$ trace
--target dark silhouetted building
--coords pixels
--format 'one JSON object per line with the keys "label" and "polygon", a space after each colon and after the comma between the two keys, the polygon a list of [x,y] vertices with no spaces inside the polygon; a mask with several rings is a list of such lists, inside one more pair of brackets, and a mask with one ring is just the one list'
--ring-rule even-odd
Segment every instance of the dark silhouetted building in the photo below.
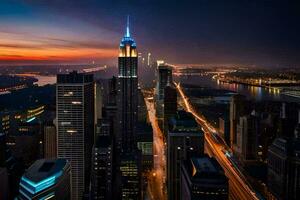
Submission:
{"label": "dark silhouetted building", "polygon": [[[288,137],[281,136],[277,137],[269,148],[268,155],[268,186],[269,190],[276,199],[283,200],[296,200],[300,198],[300,161],[300,112],[299,110],[298,124],[295,129],[294,136]],[[288,132],[281,135],[290,135]],[[283,120],[285,117],[283,114]]]}
{"label": "dark silhouetted building", "polygon": [[143,172],[145,172],[150,171],[153,167],[153,132],[152,127],[151,125],[146,123],[147,122],[140,122],[138,123],[137,132],[137,147],[141,152],[142,156],[141,161],[142,159],[142,168]]}
{"label": "dark silhouetted building", "polygon": [[169,126],[169,121],[177,112],[177,93],[176,88],[170,85],[165,86],[164,95],[163,106],[164,104],[163,111],[163,120],[164,124],[163,131],[166,137],[168,132]]}
{"label": "dark silhouetted building", "polygon": [[[13,199],[18,193],[18,189],[19,181],[23,173],[24,169],[23,165],[22,165],[13,157],[9,148],[6,144],[6,134],[2,133],[0,133],[0,169],[1,173],[0,194],[1,199]],[[5,192],[1,192],[2,188]],[[7,197],[9,198],[2,198],[3,196]]]}
{"label": "dark silhouetted building", "polygon": [[157,97],[158,100],[163,100],[165,95],[165,88],[167,85],[171,85],[173,84],[172,73],[172,67],[164,63],[159,63],[157,67],[157,83],[156,87]]}
{"label": "dark silhouetted building", "polygon": [[141,159],[140,161],[141,156],[139,151],[135,152],[129,153],[123,153],[121,159],[120,168],[122,180],[121,195],[121,199],[128,200],[137,200],[142,199],[141,194],[142,196],[141,175]]}
{"label": "dark silhouetted building", "polygon": [[193,115],[184,111],[178,111],[177,113],[170,121],[169,131],[167,141],[167,177],[168,199],[171,200],[175,200],[180,199],[181,194],[180,191],[180,174],[181,162],[190,158],[194,156],[200,156],[204,154],[204,134],[193,117]]}
{"label": "dark silhouetted building", "polygon": [[17,128],[17,131],[11,134],[10,137],[10,148],[13,156],[19,160],[22,161],[26,168],[30,166],[36,160],[40,158],[40,152],[42,151],[42,147],[40,143],[41,137],[42,136],[41,125],[37,120],[32,120],[34,121],[26,122],[20,122]]}
{"label": "dark silhouetted building", "polygon": [[230,147],[233,149],[234,149],[237,142],[237,125],[239,121],[240,116],[244,115],[245,111],[244,112],[246,105],[246,97],[238,94],[233,96],[230,103],[230,145],[231,143]]}
{"label": "dark silhouetted building", "polygon": [[0,166],[0,181],[1,179],[0,184],[0,199],[3,199],[4,200],[9,198],[9,192],[8,177],[8,173],[6,168]]}
{"label": "dark silhouetted building", "polygon": [[229,147],[230,145],[230,122],[229,118],[225,115],[226,116],[219,117],[219,129],[220,135]]}
{"label": "dark silhouetted building", "polygon": [[157,67],[156,74],[156,81],[157,79],[155,91],[156,92],[155,97],[156,116],[157,116],[158,123],[161,129],[164,130],[163,128],[164,124],[164,106],[165,88],[166,86],[170,86],[173,84],[172,79],[172,68],[163,62],[159,62]]}
{"label": "dark silhouetted building", "polygon": [[228,180],[224,173],[224,171],[216,160],[207,156],[202,157],[194,157],[185,161],[184,162],[181,167],[181,200],[228,200]]}
{"label": "dark silhouetted building", "polygon": [[246,165],[247,163],[254,162],[257,160],[258,140],[260,121],[260,119],[256,114],[254,110],[251,115],[249,115],[241,116],[237,125],[237,129],[236,134],[237,135],[235,153],[241,162],[241,163]]}
{"label": "dark silhouetted building", "polygon": [[56,90],[57,94],[56,98],[57,130],[57,157],[66,159],[70,162],[72,170],[72,175],[71,179],[72,185],[72,199],[75,200],[82,199],[84,193],[89,191],[91,163],[92,148],[94,141],[94,96],[94,90],[93,75],[91,74],[78,73],[75,71],[68,74],[57,74],[57,81]]}
{"label": "dark silhouetted building", "polygon": [[[113,187],[113,149],[111,135],[104,133],[98,135],[95,143],[93,148],[92,157],[91,181],[91,199],[95,199],[108,200],[112,199]],[[105,132],[106,130],[102,131]]]}
{"label": "dark silhouetted building", "polygon": [[19,200],[26,200],[30,199],[34,200],[47,199],[54,199],[67,200],[71,199],[71,181],[70,183],[71,176],[70,165],[67,160],[63,159],[42,159],[36,161],[24,174],[21,179],[20,183],[19,192]]}
{"label": "dark silhouetted building", "polygon": [[49,124],[44,125],[44,158],[49,159],[58,157],[57,156],[57,144],[56,139],[57,141],[56,129],[55,125],[51,123],[47,123]]}

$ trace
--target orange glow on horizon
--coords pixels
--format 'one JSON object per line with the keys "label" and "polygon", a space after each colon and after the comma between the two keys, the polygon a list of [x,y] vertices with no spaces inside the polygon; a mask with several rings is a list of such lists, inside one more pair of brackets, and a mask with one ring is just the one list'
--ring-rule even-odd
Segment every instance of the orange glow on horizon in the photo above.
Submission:
{"label": "orange glow on horizon", "polygon": [[105,59],[110,58],[117,57],[118,53],[118,49],[102,49],[80,48],[75,49],[65,48],[45,48],[41,49],[31,48],[25,48],[3,47],[0,46],[0,61],[67,61],[85,59]]}

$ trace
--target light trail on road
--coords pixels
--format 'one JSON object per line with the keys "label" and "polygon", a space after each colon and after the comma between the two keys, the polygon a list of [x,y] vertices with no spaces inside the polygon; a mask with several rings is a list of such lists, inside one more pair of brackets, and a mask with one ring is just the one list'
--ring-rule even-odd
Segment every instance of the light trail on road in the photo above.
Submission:
{"label": "light trail on road", "polygon": [[216,158],[224,170],[226,175],[229,179],[230,189],[232,194],[231,198],[239,200],[248,200],[252,199],[255,200],[260,199],[256,195],[254,191],[253,192],[243,175],[238,171],[234,168],[231,162],[223,152],[224,146],[218,143],[212,138],[212,134],[217,132],[214,127],[211,126],[204,117],[200,116],[197,112],[196,113],[189,102],[180,85],[180,83],[175,83],[177,89],[182,99],[184,104],[184,108],[189,112],[193,114],[197,121],[202,127],[204,129],[206,145],[205,146],[210,153]]}
{"label": "light trail on road", "polygon": [[154,106],[154,103],[147,98],[145,98],[145,100],[148,112],[149,119],[151,123],[153,130],[153,139],[154,161],[154,167],[152,173],[149,174],[148,179],[148,189],[149,197],[153,200],[165,200],[166,198],[165,177],[166,179],[166,166],[165,149],[163,137],[163,134],[158,125],[156,114]]}

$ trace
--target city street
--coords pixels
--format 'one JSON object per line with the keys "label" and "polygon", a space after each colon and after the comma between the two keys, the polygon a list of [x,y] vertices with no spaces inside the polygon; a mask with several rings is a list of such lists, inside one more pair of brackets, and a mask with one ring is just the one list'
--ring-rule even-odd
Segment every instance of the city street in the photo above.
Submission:
{"label": "city street", "polygon": [[226,154],[221,150],[225,149],[225,146],[217,142],[213,137],[213,133],[217,132],[204,118],[194,111],[191,105],[188,100],[188,98],[184,93],[179,83],[176,86],[176,87],[183,101],[183,106],[187,111],[192,113],[197,121],[202,127],[205,133],[205,151],[211,156],[215,157],[220,164],[224,170],[226,175],[229,179],[230,195],[230,199],[243,200],[258,199],[254,191],[253,192],[242,174],[237,170],[235,168],[231,163],[227,156],[231,156]]}
{"label": "city street", "polygon": [[155,109],[153,101],[151,101],[147,98],[144,99],[146,103],[150,121],[153,129],[153,145],[154,163],[154,167],[153,172],[149,174],[148,181],[148,191],[149,197],[153,200],[165,200],[166,198],[166,190],[165,186],[166,172],[166,167],[165,150],[163,138],[163,134],[158,125],[155,113]]}

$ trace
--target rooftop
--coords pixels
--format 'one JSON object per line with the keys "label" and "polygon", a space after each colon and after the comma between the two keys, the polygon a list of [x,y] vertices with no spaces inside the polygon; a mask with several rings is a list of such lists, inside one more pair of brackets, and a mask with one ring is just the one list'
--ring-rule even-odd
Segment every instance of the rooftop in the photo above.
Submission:
{"label": "rooftop", "polygon": [[191,113],[181,110],[179,111],[178,111],[176,115],[170,119],[170,130],[173,131],[181,132],[190,131],[190,132],[195,131],[200,131],[198,124]]}
{"label": "rooftop", "polygon": [[74,71],[67,74],[58,74],[57,77],[57,83],[88,83],[93,82],[93,74],[81,73],[76,72],[78,71]]}
{"label": "rooftop", "polygon": [[227,179],[224,173],[224,171],[220,165],[215,159],[210,157],[207,155],[200,157],[193,157],[189,160],[185,161],[183,167],[191,180],[198,182],[204,181],[208,179],[212,180],[212,179],[217,181],[218,182],[222,182],[227,181]]}
{"label": "rooftop", "polygon": [[25,181],[32,186],[36,186],[40,184],[50,178],[56,179],[56,178],[60,177],[65,169],[69,164],[68,163],[65,159],[40,159],[30,166],[23,176],[21,180]]}

